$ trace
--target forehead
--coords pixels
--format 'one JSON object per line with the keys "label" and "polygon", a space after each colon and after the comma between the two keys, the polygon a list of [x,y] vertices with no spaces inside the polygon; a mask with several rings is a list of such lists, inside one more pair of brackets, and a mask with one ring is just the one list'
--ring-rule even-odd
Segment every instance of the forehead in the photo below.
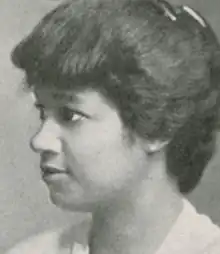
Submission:
{"label": "forehead", "polygon": [[53,103],[55,104],[75,102],[79,101],[82,96],[86,94],[86,92],[76,92],[69,90],[62,91],[54,88],[43,88],[39,87],[41,88],[35,88],[32,94],[35,101],[46,105],[47,104]]}
{"label": "forehead", "polygon": [[75,106],[79,106],[83,108],[90,109],[95,109],[108,107],[115,108],[113,104],[108,101],[100,92],[91,89],[89,90],[77,91],[69,90],[61,91],[57,89],[51,88],[37,88],[32,92],[33,98],[34,96],[34,101],[36,104],[40,104],[45,107],[58,107],[64,105],[71,104]]}

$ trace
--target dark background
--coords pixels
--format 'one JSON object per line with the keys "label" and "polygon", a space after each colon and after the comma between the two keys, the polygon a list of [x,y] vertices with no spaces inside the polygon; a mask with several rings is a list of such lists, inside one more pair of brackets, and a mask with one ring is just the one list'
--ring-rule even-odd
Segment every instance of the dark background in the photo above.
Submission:
{"label": "dark background", "polygon": [[[30,30],[45,13],[59,3],[59,0],[0,0],[0,83],[1,87],[0,92],[0,154],[1,166],[0,189],[0,252],[11,246],[16,242],[32,234],[67,223],[71,220],[79,220],[82,216],[75,214],[70,214],[60,211],[49,203],[47,193],[47,189],[41,181],[38,168],[38,159],[30,150],[28,146],[29,137],[34,133],[37,122],[37,115],[31,105],[31,100],[27,95],[23,94],[19,86],[21,82],[22,73],[14,68],[9,60],[10,52],[15,44]],[[219,167],[220,163],[220,146],[217,147],[216,155],[210,163],[199,187],[191,194],[189,198],[196,206],[200,212],[208,214],[214,222],[220,224],[220,171]],[[206,16],[220,37],[220,0],[169,0],[173,3],[180,3],[189,4],[197,9]],[[218,143],[220,143],[220,137]]]}

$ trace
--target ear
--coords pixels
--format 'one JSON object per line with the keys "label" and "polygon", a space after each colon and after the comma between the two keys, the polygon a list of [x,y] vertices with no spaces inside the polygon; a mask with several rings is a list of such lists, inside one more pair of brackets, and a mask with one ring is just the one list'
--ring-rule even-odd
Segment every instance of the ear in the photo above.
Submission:
{"label": "ear", "polygon": [[147,142],[147,144],[145,146],[145,150],[146,150],[148,154],[153,154],[158,152],[162,150],[168,145],[169,141],[165,141],[155,140],[156,141]]}

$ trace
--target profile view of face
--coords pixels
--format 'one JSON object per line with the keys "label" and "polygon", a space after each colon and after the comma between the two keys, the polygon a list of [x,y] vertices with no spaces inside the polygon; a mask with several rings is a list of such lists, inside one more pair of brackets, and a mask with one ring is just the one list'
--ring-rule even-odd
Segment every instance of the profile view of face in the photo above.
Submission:
{"label": "profile view of face", "polygon": [[35,88],[36,106],[40,113],[41,123],[37,132],[30,141],[32,149],[40,155],[42,177],[48,187],[51,199],[53,203],[62,208],[83,211],[91,211],[95,206],[120,196],[119,193],[123,194],[141,181],[142,171],[147,171],[143,165],[146,161],[146,156],[139,142],[129,140],[127,133],[116,109],[98,92],[91,90],[76,93],[70,92],[58,92],[51,88],[41,88]]}

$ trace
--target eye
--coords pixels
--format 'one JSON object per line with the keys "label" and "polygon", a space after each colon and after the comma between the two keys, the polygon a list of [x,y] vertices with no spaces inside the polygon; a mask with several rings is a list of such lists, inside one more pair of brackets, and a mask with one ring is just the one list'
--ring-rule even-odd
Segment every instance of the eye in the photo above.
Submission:
{"label": "eye", "polygon": [[46,114],[44,108],[40,108],[38,109],[39,113],[39,116],[40,120],[44,121],[46,118]]}
{"label": "eye", "polygon": [[44,121],[45,119],[46,121],[47,116],[46,115],[45,108],[41,105],[36,103],[35,106],[39,113],[39,116],[40,120]]}
{"label": "eye", "polygon": [[63,121],[64,122],[76,122],[83,119],[85,116],[81,113],[68,107],[64,107],[60,108],[58,112],[58,116],[59,120]]}
{"label": "eye", "polygon": [[39,103],[35,102],[34,107],[35,105],[35,107],[39,113],[39,117],[41,121],[47,120],[45,119],[47,118],[45,109],[44,105],[43,105]]}

